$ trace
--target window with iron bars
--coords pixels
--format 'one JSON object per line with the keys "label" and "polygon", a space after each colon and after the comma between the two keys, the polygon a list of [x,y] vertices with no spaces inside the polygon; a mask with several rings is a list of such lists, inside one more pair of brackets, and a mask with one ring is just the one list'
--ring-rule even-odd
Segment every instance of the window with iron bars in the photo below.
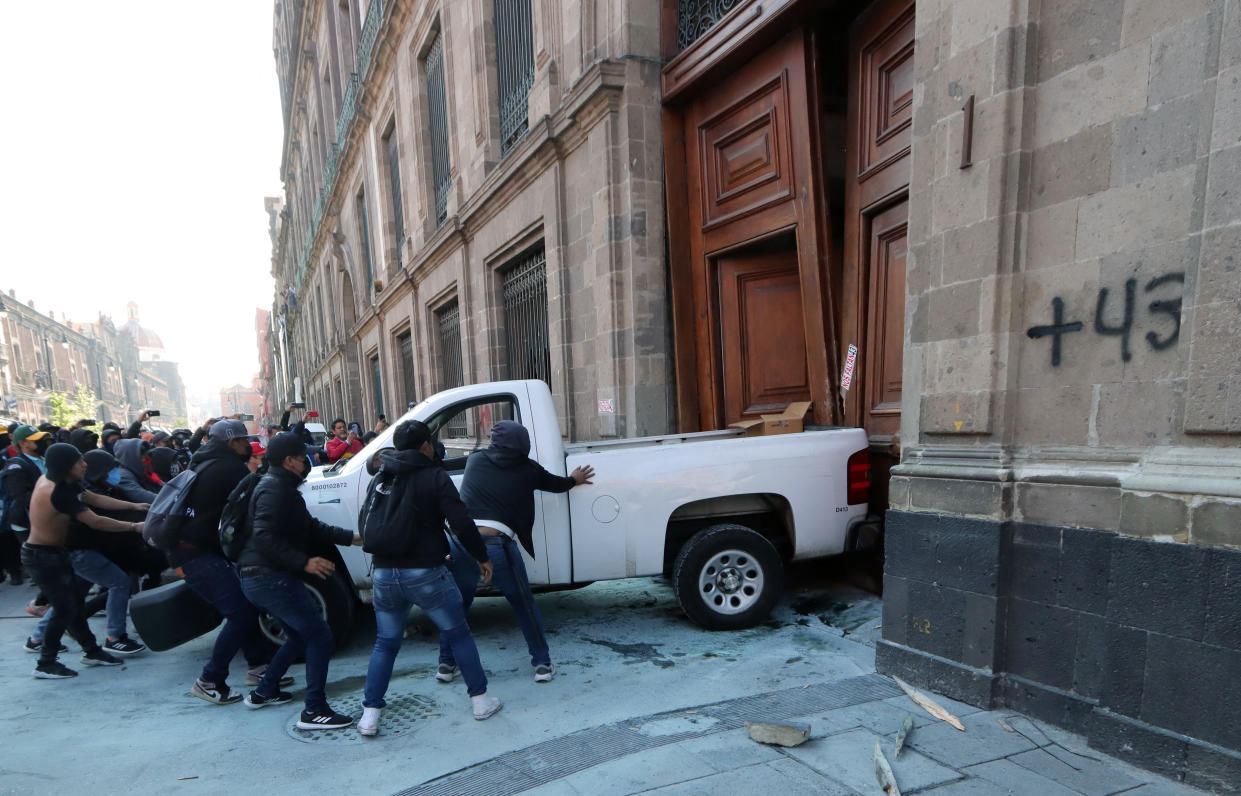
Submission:
{"label": "window with iron bars", "polygon": [[388,169],[388,179],[391,196],[391,203],[393,226],[393,237],[395,249],[393,260],[389,267],[399,267],[400,257],[400,249],[405,240],[405,234],[401,190],[398,139],[394,121],[384,136],[383,141]]}
{"label": "window with iron bars", "polygon": [[397,406],[399,407],[401,397],[407,402],[415,402],[416,388],[415,367],[412,342],[412,333],[409,329],[396,337],[397,346],[400,362],[402,387],[404,391],[404,396],[398,397]]}
{"label": "window with iron bars", "polygon": [[536,250],[525,254],[502,273],[502,292],[504,313],[507,372],[508,379],[540,379],[550,384],[550,359],[545,250],[541,246]]}
{"label": "window with iron bars", "polygon": [[370,358],[370,365],[374,405],[376,418],[384,412],[382,380],[381,367],[378,352]]}
{"label": "window with iron bars", "polygon": [[528,129],[528,95],[534,79],[531,4],[530,0],[494,0],[494,26],[496,43],[501,147],[502,156],[507,154]]}
{"label": "window with iron bars", "polygon": [[461,346],[460,314],[458,300],[454,299],[437,309],[434,314],[437,332],[439,389],[444,390],[464,385]]}
{"label": "window with iron bars", "polygon": [[435,38],[425,60],[425,69],[431,152],[432,178],[436,226],[441,225],[447,218],[447,201],[451,185],[443,43],[442,31]]}
{"label": "window with iron bars", "polygon": [[374,287],[374,278],[371,249],[370,231],[366,196],[364,187],[356,196],[357,219],[359,226],[359,235],[366,274],[366,294],[368,298],[368,303],[373,303]]}

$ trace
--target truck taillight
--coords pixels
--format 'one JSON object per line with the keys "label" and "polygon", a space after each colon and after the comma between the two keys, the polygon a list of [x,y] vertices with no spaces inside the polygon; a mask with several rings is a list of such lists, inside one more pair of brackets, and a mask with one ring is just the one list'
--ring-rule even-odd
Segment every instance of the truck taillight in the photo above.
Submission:
{"label": "truck taillight", "polygon": [[869,454],[868,450],[864,449],[854,453],[847,461],[847,503],[851,505],[868,503],[871,483],[871,474]]}

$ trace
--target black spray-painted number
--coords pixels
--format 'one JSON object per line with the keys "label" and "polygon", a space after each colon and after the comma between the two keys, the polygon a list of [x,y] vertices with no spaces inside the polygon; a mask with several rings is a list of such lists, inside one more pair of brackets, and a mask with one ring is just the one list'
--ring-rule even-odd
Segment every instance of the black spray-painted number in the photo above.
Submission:
{"label": "black spray-painted number", "polygon": [[[1125,281],[1118,321],[1114,320],[1117,313],[1109,307],[1110,288],[1099,287],[1093,322],[1093,331],[1101,336],[1120,336],[1121,359],[1126,362],[1131,361],[1130,338],[1133,329],[1136,299],[1137,279],[1131,278]],[[1064,318],[1064,300],[1055,296],[1052,300],[1052,323],[1045,325],[1034,326],[1027,330],[1027,336],[1032,339],[1052,337],[1051,365],[1058,368],[1062,359],[1062,339],[1064,335],[1083,330],[1084,324],[1080,321],[1066,322]],[[1182,298],[1178,296],[1170,299],[1157,299],[1150,302],[1147,309],[1152,316],[1167,315],[1174,325],[1165,338],[1153,330],[1146,333],[1145,338],[1153,350],[1160,351],[1175,345],[1179,337]],[[1170,283],[1184,285],[1184,272],[1174,272],[1151,279],[1145,286],[1145,293],[1149,294]]]}

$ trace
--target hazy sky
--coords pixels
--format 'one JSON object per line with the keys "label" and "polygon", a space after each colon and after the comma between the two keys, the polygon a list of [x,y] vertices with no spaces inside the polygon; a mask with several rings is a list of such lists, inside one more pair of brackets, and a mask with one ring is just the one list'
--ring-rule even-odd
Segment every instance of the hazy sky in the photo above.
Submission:
{"label": "hazy sky", "polygon": [[268,0],[126,0],[117,4],[90,0],[60,0],[54,3],[0,2],[0,72],[6,76],[0,143],[4,163],[0,194],[0,290],[77,321],[93,321],[101,310],[123,324],[128,300],[138,301],[142,324],[158,332],[192,394],[248,381],[257,370],[254,309],[271,306],[270,247],[263,197],[282,194],[279,170],[282,119],[272,51],[272,3]]}

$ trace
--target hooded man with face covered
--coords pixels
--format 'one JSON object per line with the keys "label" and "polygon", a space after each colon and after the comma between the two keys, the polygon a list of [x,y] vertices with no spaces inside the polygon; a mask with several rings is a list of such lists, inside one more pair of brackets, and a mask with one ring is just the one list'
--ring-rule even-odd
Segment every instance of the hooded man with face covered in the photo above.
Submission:
{"label": "hooded man with face covered", "polygon": [[84,651],[83,665],[115,666],[122,662],[101,649],[87,625],[68,549],[71,523],[75,521],[95,531],[141,533],[143,523],[123,522],[98,515],[89,506],[116,510],[137,509],[135,505],[84,491],[82,483],[87,467],[80,451],[70,444],[59,443],[48,447],[45,457],[46,472],[38,480],[30,500],[29,519],[31,524],[29,537],[22,547],[23,565],[54,607],[40,649],[40,657],[33,676],[42,679],[62,679],[77,676],[75,672],[57,661],[62,636],[66,628]]}
{"label": "hooded man with face covered", "polygon": [[98,436],[95,432],[88,428],[84,427],[79,427],[69,431],[69,443],[75,446],[80,452],[84,454],[97,448]]}
{"label": "hooded man with face covered", "polygon": [[[529,456],[530,440],[528,430],[518,422],[505,420],[495,424],[490,431],[491,446],[467,457],[461,492],[461,498],[482,534],[494,571],[492,583],[508,600],[527,643],[536,682],[549,682],[554,674],[542,618],[535,603],[518,543],[533,557],[535,553],[532,537],[535,490],[562,493],[576,486],[590,483],[595,471],[590,466],[578,467],[568,476],[560,477],[549,472]],[[479,574],[473,559],[459,544],[453,544],[452,570],[467,611],[475,595]],[[436,676],[440,682],[451,682],[458,669],[451,649],[440,636],[440,663]]]}
{"label": "hooded man with face covered", "polygon": [[126,489],[133,488],[140,489],[149,493],[146,503],[153,499],[158,493],[162,484],[151,478],[148,469],[151,448],[150,444],[140,439],[127,439],[116,441],[112,453],[122,467],[121,479]]}
{"label": "hooded man with face covered", "polygon": [[[98,544],[97,548],[120,568],[137,576],[142,582],[143,590],[160,586],[162,573],[169,565],[164,553],[141,539],[128,534],[100,534],[95,537]],[[84,479],[87,490],[122,501],[137,503],[143,501],[131,500],[120,486],[120,465],[110,453],[97,448],[82,455],[88,466]],[[145,517],[145,512],[118,510],[99,510],[99,514],[123,521],[142,521]],[[135,490],[140,498],[146,492]],[[88,609],[92,606],[92,601],[87,602]],[[95,611],[88,610],[89,616]]]}

